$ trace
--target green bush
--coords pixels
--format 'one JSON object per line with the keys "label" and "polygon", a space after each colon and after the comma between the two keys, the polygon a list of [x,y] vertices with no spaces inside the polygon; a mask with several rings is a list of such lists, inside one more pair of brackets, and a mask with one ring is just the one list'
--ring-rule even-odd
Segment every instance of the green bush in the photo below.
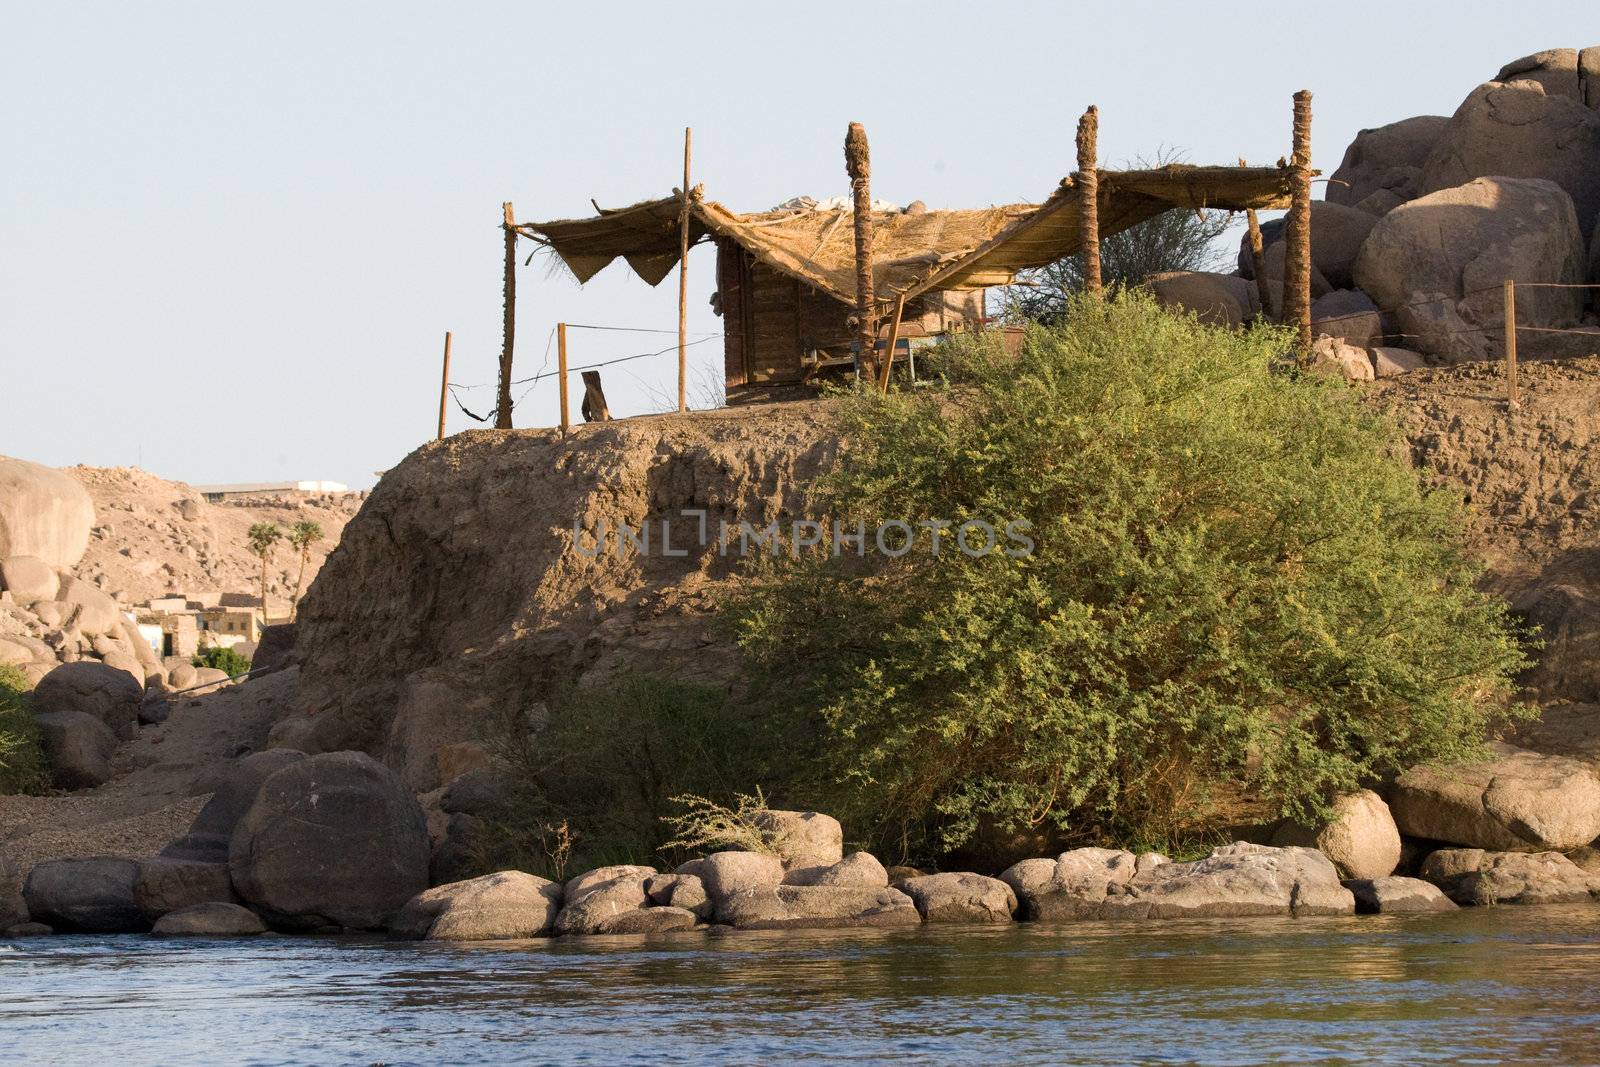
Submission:
{"label": "green bush", "polygon": [[212,646],[200,650],[190,661],[193,666],[199,668],[211,668],[223,671],[233,677],[249,672],[252,660],[230,647]]}
{"label": "green bush", "polygon": [[1282,369],[1282,331],[1220,332],[1135,295],[1073,305],[1063,326],[1031,328],[1018,359],[979,338],[942,352],[946,388],[844,398],[840,430],[850,445],[815,489],[814,512],[874,527],[883,520],[1027,521],[1034,551],[1019,559],[997,548],[974,559],[946,545],[936,557],[924,531],[911,552],[891,559],[868,540],[865,558],[811,552],[773,565],[730,607],[744,646],[780,694],[818,713],[824,764],[836,783],[832,809],[879,839],[957,846],[977,832],[1046,832],[1060,842],[1190,842],[1244,816],[1320,819],[1331,797],[1414,763],[1474,753],[1525,660],[1503,603],[1475,590],[1479,567],[1463,549],[1463,509],[1447,493],[1422,491],[1391,423],[1363,406],[1347,385]]}
{"label": "green bush", "polygon": [[558,693],[532,716],[517,716],[496,728],[491,747],[509,769],[507,795],[490,817],[477,845],[476,866],[486,871],[511,866],[556,875],[558,865],[577,871],[607,864],[653,861],[672,835],[673,826],[662,819],[681,808],[672,799],[685,794],[726,798],[764,781],[780,743],[772,723],[732,706],[723,688],[646,675],[628,675],[606,686]]}
{"label": "green bush", "polygon": [[0,664],[0,794],[43,793],[51,787],[48,760],[43,750],[41,733],[28,708],[28,693],[31,687],[19,668]]}

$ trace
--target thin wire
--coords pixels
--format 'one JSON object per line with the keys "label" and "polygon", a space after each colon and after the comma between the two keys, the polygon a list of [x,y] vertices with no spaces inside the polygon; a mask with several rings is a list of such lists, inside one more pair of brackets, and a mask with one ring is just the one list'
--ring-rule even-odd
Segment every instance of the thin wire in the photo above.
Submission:
{"label": "thin wire", "polygon": [[[622,327],[586,324],[566,323],[568,329],[582,329],[603,331],[641,333],[669,335],[676,335],[679,331],[674,330]],[[718,336],[718,334],[704,334],[698,336]]]}

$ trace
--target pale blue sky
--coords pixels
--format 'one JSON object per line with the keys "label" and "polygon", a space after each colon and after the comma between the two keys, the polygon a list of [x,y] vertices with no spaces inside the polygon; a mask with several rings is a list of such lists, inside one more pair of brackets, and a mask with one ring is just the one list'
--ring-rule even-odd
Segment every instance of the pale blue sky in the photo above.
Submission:
{"label": "pale blue sky", "polygon": [[[455,330],[455,381],[490,382],[500,342],[501,201],[512,200],[521,219],[568,217],[665,193],[680,181],[682,127],[695,127],[695,180],[733,209],[762,210],[792,196],[845,193],[841,145],[848,121],[864,121],[872,143],[875,196],[951,208],[1042,198],[1073,165],[1073,123],[1089,102],[1101,106],[1101,158],[1113,162],[1174,145],[1195,162],[1272,161],[1288,151],[1291,92],[1315,91],[1315,165],[1331,172],[1355,131],[1419,113],[1447,113],[1504,62],[1540,48],[1600,44],[1594,2],[1484,3],[758,4],[18,3],[0,2],[0,452],[52,464],[134,465],[192,482],[328,477],[362,486],[433,433],[442,332]],[[536,262],[519,273],[518,376],[537,371],[556,320],[673,328],[676,282],[652,290],[617,263],[582,289]],[[636,414],[674,391],[674,360],[666,355],[605,373],[614,413]],[[574,364],[665,346],[671,338],[574,334]],[[712,331],[713,250],[691,255],[691,330]],[[547,380],[517,407],[517,426],[553,423],[556,387]],[[719,373],[720,341],[690,350],[701,373]],[[852,48],[856,23],[871,24],[869,49]],[[474,424],[452,410],[451,432]]]}

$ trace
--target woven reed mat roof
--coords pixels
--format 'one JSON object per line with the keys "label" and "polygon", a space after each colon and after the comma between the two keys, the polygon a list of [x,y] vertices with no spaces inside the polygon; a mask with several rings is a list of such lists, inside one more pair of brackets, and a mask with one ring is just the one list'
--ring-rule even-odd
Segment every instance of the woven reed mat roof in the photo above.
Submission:
{"label": "woven reed mat roof", "polygon": [[[873,266],[876,298],[883,303],[937,289],[966,289],[1009,283],[1019,271],[1042,266],[1079,250],[1078,187],[1070,177],[1041,205],[1019,204],[973,210],[874,213]],[[850,209],[795,210],[739,214],[706,199],[698,187],[691,193],[690,244],[712,235],[731,238],[763,262],[849,304],[855,300],[853,225]],[[1202,167],[1175,165],[1152,170],[1099,172],[1100,235],[1109,236],[1170,209],[1271,209],[1287,207],[1291,172],[1278,168]],[[618,209],[601,211],[594,218],[517,224],[519,233],[551,248],[583,283],[620,256],[648,283],[655,286],[671,272],[679,258],[681,198],[675,195]]]}

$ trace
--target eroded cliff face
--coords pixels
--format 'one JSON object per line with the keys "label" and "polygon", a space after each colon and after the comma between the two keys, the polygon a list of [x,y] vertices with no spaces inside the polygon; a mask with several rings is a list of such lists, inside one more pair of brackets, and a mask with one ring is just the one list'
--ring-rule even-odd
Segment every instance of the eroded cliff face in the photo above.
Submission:
{"label": "eroded cliff face", "polygon": [[[308,718],[286,724],[287,736],[320,749],[355,747],[381,754],[418,791],[439,785],[438,751],[478,736],[492,717],[531,706],[554,684],[594,684],[621,671],[651,671],[733,685],[738,661],[730,640],[709,623],[713,598],[735,573],[736,553],[718,551],[719,523],[763,525],[801,516],[805,488],[835,452],[821,404],[810,403],[645,418],[576,427],[566,438],[554,430],[468,432],[418,449],[384,477],[344,536],[302,608],[297,654],[304,665],[297,709]],[[621,526],[651,532],[648,552],[617,544]],[[594,542],[603,529],[607,547],[597,553]],[[709,535],[701,544],[700,510]]]}

